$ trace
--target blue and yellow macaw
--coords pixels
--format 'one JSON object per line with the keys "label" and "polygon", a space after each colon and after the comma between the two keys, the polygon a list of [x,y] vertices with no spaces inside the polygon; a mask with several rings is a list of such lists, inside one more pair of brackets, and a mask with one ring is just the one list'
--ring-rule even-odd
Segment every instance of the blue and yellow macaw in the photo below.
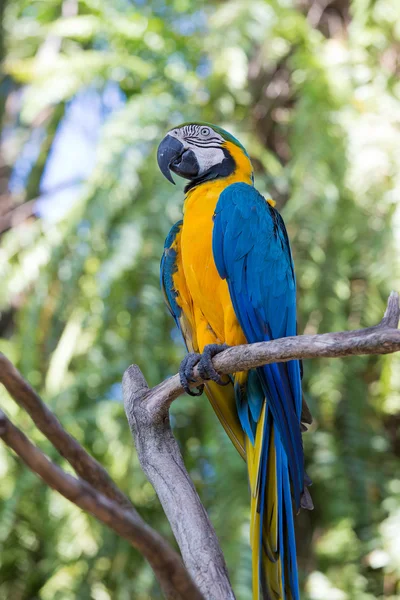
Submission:
{"label": "blue and yellow macaw", "polygon": [[189,181],[185,189],[183,219],[173,226],[167,238],[161,264],[161,282],[167,304],[182,334],[189,352],[180,369],[182,384],[188,393],[199,394],[190,390],[192,369],[196,363],[206,383],[206,393],[218,417],[233,443],[247,464],[251,497],[251,535],[254,599],[299,600],[299,594],[293,509],[297,513],[301,506],[312,509],[312,502],[306,487],[310,482],[305,473],[301,431],[310,418],[302,402],[300,361],[272,364],[245,372],[234,373],[224,382],[212,367],[212,357],[227,346],[271,340],[296,334],[296,286],[293,261],[285,225],[272,200],[265,200],[254,187],[252,166],[247,152],[237,139],[221,128],[207,123],[188,123],[170,130],[158,148],[158,164],[165,177],[174,184],[171,171]]}

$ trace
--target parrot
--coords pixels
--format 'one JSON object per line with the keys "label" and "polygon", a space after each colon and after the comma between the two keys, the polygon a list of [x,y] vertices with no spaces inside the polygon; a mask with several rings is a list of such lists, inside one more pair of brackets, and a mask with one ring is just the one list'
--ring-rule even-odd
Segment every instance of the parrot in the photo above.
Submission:
{"label": "parrot", "polygon": [[[299,360],[271,364],[226,376],[219,375],[213,367],[212,358],[229,347],[297,335],[296,284],[293,259],[285,224],[272,199],[263,197],[254,186],[254,175],[250,157],[242,144],[230,133],[218,126],[203,121],[181,124],[169,130],[158,146],[157,160],[161,173],[175,185],[172,173],[187,180],[184,190],[183,218],[173,226],[166,239],[161,261],[160,280],[165,302],[181,333],[188,352],[179,368],[180,382],[189,395],[200,395],[204,390],[219,420],[247,466],[250,498],[250,541],[252,552],[252,583],[254,600],[300,600],[294,519],[300,508],[313,509],[309,488],[311,481],[305,472],[302,433],[312,421],[302,393],[302,366]],[[201,387],[193,385],[193,370],[195,365],[204,383]]]}

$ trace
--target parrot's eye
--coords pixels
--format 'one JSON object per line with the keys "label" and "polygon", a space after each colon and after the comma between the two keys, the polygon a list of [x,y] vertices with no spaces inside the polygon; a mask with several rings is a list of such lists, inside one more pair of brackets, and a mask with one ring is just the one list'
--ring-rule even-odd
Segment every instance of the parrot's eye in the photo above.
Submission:
{"label": "parrot's eye", "polygon": [[210,135],[210,129],[206,127],[202,127],[204,128],[201,128],[200,132],[203,137],[206,137]]}

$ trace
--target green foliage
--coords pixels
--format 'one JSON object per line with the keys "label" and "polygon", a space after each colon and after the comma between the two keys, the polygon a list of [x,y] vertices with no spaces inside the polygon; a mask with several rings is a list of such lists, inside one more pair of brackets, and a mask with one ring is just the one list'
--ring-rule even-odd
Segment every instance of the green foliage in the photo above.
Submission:
{"label": "green foliage", "polygon": [[[400,213],[397,205],[400,188],[400,88],[397,77],[399,37],[397,0],[353,0],[348,14],[324,12],[317,20],[309,2],[231,0],[203,5],[187,0],[140,2],[93,0],[70,2],[13,0],[5,10],[5,71],[24,92],[8,160],[12,162],[39,121],[47,128],[42,150],[32,173],[28,197],[35,195],[47,152],[68,101],[89,85],[101,90],[110,80],[117,83],[127,98],[124,106],[109,117],[101,132],[95,167],[79,201],[57,225],[36,221],[11,230],[2,237],[0,311],[17,306],[14,333],[0,345],[51,406],[68,430],[104,465],[149,522],[172,541],[170,530],[153,490],[140,470],[123,412],[118,385],[125,367],[137,361],[152,386],[176,371],[184,351],[163,304],[158,282],[158,266],[165,235],[181,214],[182,188],[172,188],[157,171],[154,150],[170,125],[194,119],[215,122],[232,132],[247,147],[256,168],[256,186],[277,199],[292,239],[299,289],[299,332],[314,333],[369,326],[380,321],[390,288],[399,288]],[[298,516],[299,559],[305,599],[369,600],[400,595],[399,496],[400,361],[396,356],[310,361],[305,364],[304,390],[316,421],[304,439],[316,511]],[[150,569],[132,548],[45,487],[4,448],[0,446],[0,599],[155,599],[161,597]],[[173,425],[190,472],[220,537],[238,599],[251,599],[250,556],[248,544],[249,505],[244,467],[205,400],[183,397],[173,405]],[[8,414],[55,460],[66,466],[1,389],[0,399]]]}

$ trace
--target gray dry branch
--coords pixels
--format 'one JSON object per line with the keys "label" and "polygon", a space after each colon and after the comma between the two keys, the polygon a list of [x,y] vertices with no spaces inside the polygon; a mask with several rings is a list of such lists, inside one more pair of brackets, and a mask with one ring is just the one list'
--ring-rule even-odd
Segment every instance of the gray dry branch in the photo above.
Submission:
{"label": "gray dry branch", "polygon": [[170,426],[167,404],[164,410],[153,412],[147,409],[146,399],[149,389],[142,373],[137,365],[133,365],[124,373],[123,384],[123,391],[126,414],[133,436],[141,465],[147,477],[154,487],[165,512],[181,551],[185,565],[200,590],[207,600],[230,600],[234,598],[223,554],[213,527],[185,467],[181,453]]}
{"label": "gray dry branch", "polygon": [[144,522],[125,495],[119,489],[103,467],[64,429],[56,417],[8,359],[0,352],[0,380],[16,403],[28,413],[37,427],[53,445],[62,456],[66,458],[80,478],[76,479],[54,464],[30,442],[22,432],[14,426],[4,413],[0,410],[0,437],[20,458],[31,470],[42,478],[45,483],[129,541],[149,562],[157,578],[165,596],[169,600],[204,599],[185,568],[180,557],[159,533],[155,531]]}
{"label": "gray dry branch", "polygon": [[[27,411],[38,428],[75,470],[80,478],[74,478],[55,465],[0,411],[0,436],[31,470],[40,476],[45,483],[85,510],[126,539],[146,557],[155,573],[166,598],[180,600],[233,600],[234,596],[229,580],[223,555],[213,528],[184,465],[183,460],[169,424],[169,408],[173,400],[184,392],[177,374],[150,390],[138,366],[132,365],[124,374],[123,385],[125,409],[142,467],[157,492],[180,548],[185,566],[179,557],[163,538],[143,521],[130,502],[99,463],[87,453],[73,437],[68,434],[54,415],[5,356],[0,354],[0,380],[17,403]],[[386,313],[380,324],[363,330],[286,338],[274,341],[230,348],[214,358],[215,369],[222,374],[245,370],[273,362],[283,362],[293,359],[391,353],[400,350],[400,332],[397,328],[400,314],[399,295],[392,292],[389,298]],[[202,382],[195,370],[195,386]]]}
{"label": "gray dry branch", "polygon": [[0,436],[7,445],[18,455],[28,468],[41,477],[44,482],[72,502],[99,520],[129,542],[149,561],[167,598],[171,600],[186,600],[191,597],[197,600],[204,600],[203,596],[196,587],[185,569],[179,556],[159,534],[153,530],[134,512],[109,499],[85,481],[70,475],[54,464],[36,447],[29,440],[18,428],[17,429],[0,409]]}
{"label": "gray dry branch", "polygon": [[[187,569],[206,598],[216,600],[234,598],[227,574],[225,562],[213,528],[187,472],[177,443],[172,433],[169,421],[169,406],[183,391],[178,374],[149,390],[139,366],[133,365],[124,373],[123,388],[125,409],[142,468],[155,489],[172,528]],[[217,355],[213,360],[214,367],[221,374],[227,374],[252,368],[273,362],[282,362],[294,359],[392,353],[400,350],[400,332],[397,328],[400,314],[399,295],[393,291],[389,297],[386,311],[381,323],[376,326],[361,330],[309,336],[290,337],[268,342],[232,347]],[[194,385],[199,385],[202,381],[195,369],[194,374]]]}
{"label": "gray dry branch", "polygon": [[85,451],[82,447],[62,426],[56,417],[29,384],[21,375],[11,362],[0,352],[0,381],[17,404],[29,414],[36,426],[70,464],[78,475],[92,485],[99,491],[122,506],[134,510],[130,501],[118,488],[106,471],[96,460]]}

